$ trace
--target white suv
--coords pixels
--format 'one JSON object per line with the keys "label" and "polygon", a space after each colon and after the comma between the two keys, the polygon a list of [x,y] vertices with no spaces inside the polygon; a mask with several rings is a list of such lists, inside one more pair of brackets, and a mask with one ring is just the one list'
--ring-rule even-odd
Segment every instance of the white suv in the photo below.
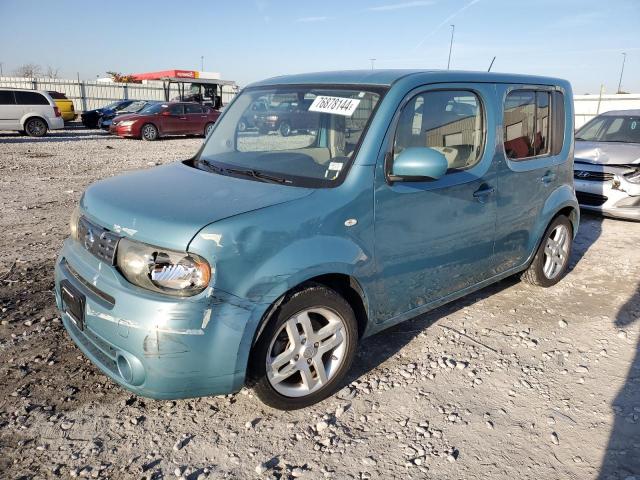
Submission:
{"label": "white suv", "polygon": [[44,136],[48,129],[62,129],[65,125],[60,112],[54,101],[47,92],[24,89],[0,88],[0,130],[16,130],[22,132],[26,132],[29,136],[38,137]]}

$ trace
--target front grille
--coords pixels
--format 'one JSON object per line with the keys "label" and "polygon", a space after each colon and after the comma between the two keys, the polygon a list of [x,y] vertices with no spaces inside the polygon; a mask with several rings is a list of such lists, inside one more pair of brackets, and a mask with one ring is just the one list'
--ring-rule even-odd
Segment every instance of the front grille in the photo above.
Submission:
{"label": "front grille", "polygon": [[81,217],[78,223],[78,238],[81,244],[93,255],[111,265],[115,265],[115,257],[116,249],[120,236],[106,229],[91,222],[84,217]]}
{"label": "front grille", "polygon": [[601,182],[613,180],[614,176],[614,173],[596,171],[580,170],[574,170],[574,178],[580,180],[595,181],[599,181]]}
{"label": "front grille", "polygon": [[86,280],[77,272],[69,264],[64,257],[61,262],[61,267],[65,273],[71,276],[90,292],[94,294],[101,303],[104,303],[105,308],[112,309],[115,305],[115,299],[111,296],[97,288]]}
{"label": "front grille", "polygon": [[604,204],[609,198],[603,195],[595,194],[584,192],[576,192],[577,200],[580,205],[591,206],[600,206]]}

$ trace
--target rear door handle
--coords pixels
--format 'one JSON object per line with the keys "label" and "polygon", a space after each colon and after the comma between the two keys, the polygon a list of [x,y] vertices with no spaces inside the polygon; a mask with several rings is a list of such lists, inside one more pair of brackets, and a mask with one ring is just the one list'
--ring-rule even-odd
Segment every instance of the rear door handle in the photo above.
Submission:
{"label": "rear door handle", "polygon": [[550,183],[554,181],[556,177],[556,174],[550,171],[547,171],[543,177],[541,177],[541,180],[545,185]]}
{"label": "rear door handle", "polygon": [[486,201],[487,197],[495,192],[495,188],[494,187],[490,187],[485,185],[473,193],[473,197],[481,203],[487,202]]}

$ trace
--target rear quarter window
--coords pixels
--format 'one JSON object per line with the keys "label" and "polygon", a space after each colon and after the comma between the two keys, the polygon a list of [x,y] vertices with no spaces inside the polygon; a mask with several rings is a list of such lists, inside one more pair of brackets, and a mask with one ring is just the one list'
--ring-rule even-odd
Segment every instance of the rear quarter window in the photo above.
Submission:
{"label": "rear quarter window", "polygon": [[16,103],[20,105],[50,105],[49,100],[41,94],[37,92],[32,92],[16,91],[15,94],[16,99]]}
{"label": "rear quarter window", "polygon": [[15,101],[13,91],[1,90],[0,91],[0,105],[14,105]]}

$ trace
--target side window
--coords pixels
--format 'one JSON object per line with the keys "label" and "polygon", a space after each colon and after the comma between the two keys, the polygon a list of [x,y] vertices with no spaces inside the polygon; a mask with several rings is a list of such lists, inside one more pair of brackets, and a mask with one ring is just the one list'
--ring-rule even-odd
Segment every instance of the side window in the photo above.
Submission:
{"label": "side window", "polygon": [[429,147],[441,152],[448,161],[450,171],[464,170],[472,167],[478,163],[481,157],[484,137],[483,112],[479,98],[472,91],[430,91],[419,94],[411,99],[401,111],[394,141],[394,158],[407,147]]}
{"label": "side window", "polygon": [[508,93],[504,107],[504,145],[506,156],[511,159],[518,160],[547,155],[551,153],[557,154],[561,151],[564,137],[564,97],[562,93],[558,92],[527,90],[516,90]]}
{"label": "side window", "polygon": [[15,100],[13,91],[5,90],[0,90],[0,105],[13,105],[15,104]]}
{"label": "side window", "polygon": [[20,105],[49,105],[49,101],[41,94],[36,92],[16,91],[15,94],[16,99],[16,103]]}
{"label": "side window", "polygon": [[182,104],[174,105],[176,104],[172,105],[171,105],[169,109],[171,115],[183,115],[184,113],[184,107]]}
{"label": "side window", "polygon": [[191,104],[187,104],[186,106],[185,104],[185,110],[187,114],[202,114],[203,110],[202,106],[198,105]]}

